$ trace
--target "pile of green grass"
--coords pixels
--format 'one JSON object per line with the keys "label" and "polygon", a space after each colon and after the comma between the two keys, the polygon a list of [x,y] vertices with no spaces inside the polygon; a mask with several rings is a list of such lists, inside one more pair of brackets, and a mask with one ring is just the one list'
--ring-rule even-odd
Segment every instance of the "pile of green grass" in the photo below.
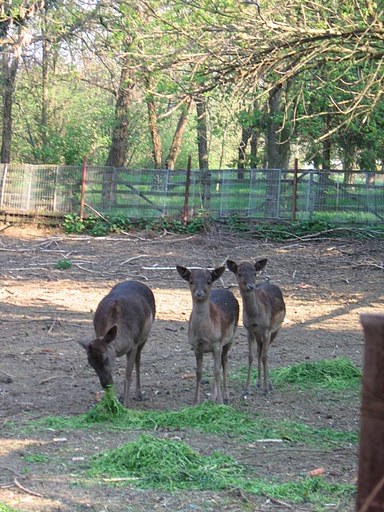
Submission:
{"label": "pile of green grass", "polygon": [[149,488],[169,491],[182,490],[207,490],[216,491],[237,488],[249,493],[267,495],[275,498],[288,500],[292,503],[301,503],[305,502],[320,503],[327,499],[341,498],[354,492],[354,486],[348,485],[327,483],[322,477],[316,478],[305,478],[295,482],[275,483],[268,483],[264,480],[251,478],[246,472],[246,468],[240,465],[230,456],[214,452],[208,456],[202,456],[185,443],[180,441],[159,439],[149,435],[141,435],[137,440],[102,454],[96,455],[91,462],[91,466],[88,473],[92,478],[101,478],[110,484],[117,485],[132,485],[139,488],[145,489]]}
{"label": "pile of green grass", "polygon": [[362,372],[349,359],[340,357],[330,360],[325,360],[314,362],[305,362],[293,365],[289,367],[278,369],[271,371],[271,377],[276,385],[282,385],[289,384],[298,386],[302,388],[317,388],[333,390],[340,390],[356,388],[361,384]]}
{"label": "pile of green grass", "polygon": [[234,481],[243,470],[231,457],[215,452],[206,457],[202,456],[185,443],[180,441],[159,439],[148,435],[140,435],[138,440],[94,457],[89,475],[94,476],[112,478],[128,478],[128,483],[132,481],[141,488],[158,488],[166,490],[184,489],[197,490],[212,489],[217,490],[226,488],[229,482]]}

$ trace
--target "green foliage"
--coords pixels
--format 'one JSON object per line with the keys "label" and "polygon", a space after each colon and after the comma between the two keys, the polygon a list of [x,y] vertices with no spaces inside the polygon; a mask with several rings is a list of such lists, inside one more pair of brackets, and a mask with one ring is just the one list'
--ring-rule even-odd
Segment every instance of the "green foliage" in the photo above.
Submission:
{"label": "green foliage", "polygon": [[94,236],[105,236],[112,233],[120,233],[124,231],[146,230],[161,233],[165,230],[173,233],[186,234],[192,234],[200,232],[204,230],[208,220],[202,216],[197,216],[185,225],[181,221],[166,218],[154,219],[141,219],[131,220],[123,215],[106,215],[102,218],[91,216],[87,217],[82,220],[77,214],[69,214],[64,217],[64,221],[62,225],[63,229],[66,234],[90,234]]}
{"label": "green foliage", "polygon": [[70,260],[66,259],[60,259],[62,260],[58,260],[55,265],[55,268],[60,270],[64,270],[72,268],[72,263]]}
{"label": "green foliage", "polygon": [[66,234],[79,234],[83,232],[84,230],[84,222],[82,221],[81,220],[79,216],[75,214],[68,214],[64,216],[63,229]]}

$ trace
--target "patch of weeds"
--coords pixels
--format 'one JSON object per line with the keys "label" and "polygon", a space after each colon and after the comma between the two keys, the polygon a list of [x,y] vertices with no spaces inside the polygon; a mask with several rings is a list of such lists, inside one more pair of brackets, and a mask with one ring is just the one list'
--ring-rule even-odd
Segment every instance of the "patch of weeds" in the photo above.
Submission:
{"label": "patch of weeds", "polygon": [[83,232],[84,230],[84,222],[81,220],[79,215],[75,214],[69,214],[65,215],[64,220],[62,227],[63,227],[64,233],[69,234],[79,234]]}
{"label": "patch of weeds", "polygon": [[61,259],[56,262],[55,267],[56,269],[63,270],[72,268],[72,266],[73,266],[71,261],[67,259]]}
{"label": "patch of weeds", "polygon": [[157,233],[163,233],[165,230],[171,233],[184,234],[193,234],[204,231],[207,227],[209,220],[206,215],[197,215],[185,225],[182,221],[177,219],[164,217],[158,218],[143,218],[132,220],[121,214],[115,215],[106,215],[102,217],[88,216],[82,220],[78,214],[66,214],[62,225],[63,229],[66,234],[75,234],[86,233],[95,236],[105,236],[111,233],[117,233],[141,230],[153,231]]}
{"label": "patch of weeds", "polygon": [[0,503],[0,512],[22,512],[18,509],[15,509],[6,505]]}
{"label": "patch of weeds", "polygon": [[45,463],[49,461],[49,457],[47,455],[39,454],[25,454],[23,457],[24,461],[32,463]]}
{"label": "patch of weeds", "polygon": [[158,439],[152,436],[142,435],[135,441],[125,444],[120,447],[101,454],[95,455],[91,461],[91,466],[88,472],[89,476],[109,480],[112,485],[133,485],[139,488],[145,488],[160,489],[169,491],[182,490],[209,490],[216,491],[226,489],[240,489],[249,493],[265,495],[297,504],[302,503],[323,503],[327,500],[349,496],[354,492],[354,487],[350,485],[328,483],[321,477],[303,479],[296,482],[276,483],[268,483],[260,479],[252,479],[247,475],[246,468],[238,463],[230,456],[215,452],[208,456],[202,456],[185,443],[180,441]]}

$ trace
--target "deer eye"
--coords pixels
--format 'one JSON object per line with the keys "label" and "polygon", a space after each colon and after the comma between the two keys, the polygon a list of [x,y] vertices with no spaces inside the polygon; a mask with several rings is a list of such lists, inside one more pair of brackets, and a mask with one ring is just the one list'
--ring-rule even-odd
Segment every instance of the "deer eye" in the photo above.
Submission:
{"label": "deer eye", "polygon": [[240,272],[238,275],[239,278],[242,278],[242,274]]}

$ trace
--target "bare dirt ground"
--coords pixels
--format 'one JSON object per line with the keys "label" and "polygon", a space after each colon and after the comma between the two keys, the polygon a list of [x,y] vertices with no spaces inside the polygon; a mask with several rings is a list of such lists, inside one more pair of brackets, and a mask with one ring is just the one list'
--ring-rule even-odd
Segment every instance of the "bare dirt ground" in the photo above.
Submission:
{"label": "bare dirt ground", "polygon": [[[88,511],[107,512],[165,510],[178,511],[237,510],[313,510],[310,505],[296,508],[273,500],[266,496],[247,496],[235,490],[226,492],[180,492],[172,494],[137,490],[130,486],[116,488],[83,481],[79,476],[82,467],[93,453],[117,446],[138,436],[136,432],[108,433],[101,431],[46,431],[23,434],[21,429],[32,420],[52,415],[76,415],[86,412],[96,402],[100,387],[97,376],[87,363],[85,353],[77,340],[93,338],[92,315],[98,303],[114,284],[125,279],[139,279],[152,288],[157,302],[157,318],[142,356],[142,388],[146,400],[132,405],[138,409],[180,409],[192,405],[194,380],[182,378],[195,372],[195,358],[187,343],[187,321],[192,305],[187,284],[178,276],[174,265],[212,267],[221,265],[227,257],[237,260],[268,257],[267,274],[283,289],[287,306],[287,315],[283,328],[270,352],[270,368],[276,368],[307,360],[312,361],[343,356],[362,366],[363,338],[359,314],[384,311],[383,265],[384,253],[382,241],[361,242],[342,240],[313,241],[295,240],[283,243],[262,242],[228,235],[216,230],[204,235],[187,236],[145,233],[99,239],[83,236],[66,236],[59,232],[17,227],[10,227],[0,233],[1,276],[0,281],[0,502],[23,511]],[[287,449],[271,444],[253,443],[245,446],[220,437],[185,432],[176,434],[202,453],[209,454],[214,448],[229,453],[248,466],[257,477],[290,481],[322,466],[329,482],[355,483],[357,474],[357,446],[336,450]],[[298,421],[317,428],[328,427],[344,431],[357,431],[359,420],[359,401],[333,401],[319,393],[292,392],[276,389],[267,398],[257,393],[245,399],[241,398],[242,382],[230,378],[232,407],[280,420]],[[247,344],[244,329],[241,322],[230,353],[230,374],[247,365]],[[226,272],[217,286],[229,286],[240,300],[233,274]],[[116,388],[122,391],[124,362],[122,357],[116,367]],[[352,511],[355,505],[350,502],[329,504],[329,510]],[[73,267],[64,271],[54,265],[65,257],[71,260]],[[205,372],[211,376],[212,359],[208,355],[204,361]],[[211,382],[205,382],[203,396],[208,399]],[[39,463],[37,454],[45,454],[44,463]],[[157,434],[173,438],[171,432]]]}

